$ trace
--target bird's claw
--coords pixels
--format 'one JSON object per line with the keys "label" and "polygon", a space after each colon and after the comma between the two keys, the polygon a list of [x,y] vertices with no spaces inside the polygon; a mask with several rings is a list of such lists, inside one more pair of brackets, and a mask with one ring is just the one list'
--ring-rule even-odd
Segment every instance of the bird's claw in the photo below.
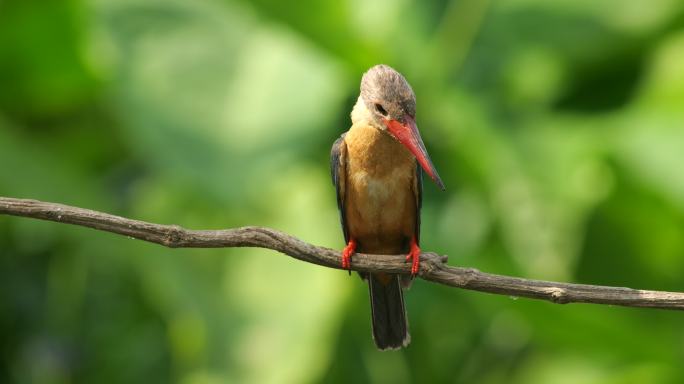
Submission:
{"label": "bird's claw", "polygon": [[421,250],[417,244],[414,239],[411,243],[410,250],[406,257],[406,261],[412,261],[411,270],[411,276],[415,276],[419,273],[420,258]]}
{"label": "bird's claw", "polygon": [[345,247],[342,252],[342,268],[348,270],[350,275],[351,273],[351,260],[352,256],[355,252],[356,245],[356,241],[352,239],[349,242]]}

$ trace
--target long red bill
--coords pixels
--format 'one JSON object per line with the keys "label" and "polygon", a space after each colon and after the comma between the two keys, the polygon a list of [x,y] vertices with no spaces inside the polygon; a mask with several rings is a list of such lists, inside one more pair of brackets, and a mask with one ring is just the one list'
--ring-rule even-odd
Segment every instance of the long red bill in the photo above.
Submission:
{"label": "long red bill", "polygon": [[432,162],[424,145],[414,119],[408,116],[406,116],[404,125],[396,120],[386,120],[385,123],[390,133],[410,151],[416,158],[421,166],[425,171],[434,181],[438,185],[440,189],[445,190],[444,184],[438,174]]}

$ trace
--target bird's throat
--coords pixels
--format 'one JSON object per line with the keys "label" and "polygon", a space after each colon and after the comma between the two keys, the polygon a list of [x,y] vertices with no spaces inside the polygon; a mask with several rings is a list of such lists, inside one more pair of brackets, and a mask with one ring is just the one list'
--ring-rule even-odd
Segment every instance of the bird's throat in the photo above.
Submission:
{"label": "bird's throat", "polygon": [[406,148],[388,133],[373,126],[362,123],[354,124],[345,137],[345,141],[347,144],[350,165],[352,169],[362,170],[372,176],[382,178],[398,173],[403,174],[411,174],[415,167],[415,158]]}

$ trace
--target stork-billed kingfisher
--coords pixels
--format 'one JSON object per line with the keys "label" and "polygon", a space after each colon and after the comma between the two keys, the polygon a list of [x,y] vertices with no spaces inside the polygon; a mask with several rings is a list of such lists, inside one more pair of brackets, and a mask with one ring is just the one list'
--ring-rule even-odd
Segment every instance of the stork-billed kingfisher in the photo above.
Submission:
{"label": "stork-billed kingfisher", "polygon": [[355,252],[371,254],[407,254],[406,260],[412,262],[411,277],[380,273],[360,274],[368,282],[370,294],[373,339],[380,350],[406,347],[410,341],[402,290],[410,284],[411,278],[419,272],[420,213],[422,198],[422,169],[426,172],[443,191],[444,186],[426,150],[415,122],[416,106],[415,95],[411,87],[401,74],[387,65],[375,65],[362,76],[359,96],[351,114],[352,127],[333,144],[331,155],[331,168],[346,246],[342,252],[342,268],[350,268],[351,257]]}

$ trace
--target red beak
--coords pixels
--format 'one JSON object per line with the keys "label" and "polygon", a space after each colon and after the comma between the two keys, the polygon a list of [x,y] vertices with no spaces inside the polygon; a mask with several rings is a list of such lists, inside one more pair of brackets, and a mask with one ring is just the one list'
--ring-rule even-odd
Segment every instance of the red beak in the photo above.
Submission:
{"label": "red beak", "polygon": [[390,133],[410,151],[415,156],[419,163],[425,171],[434,181],[438,185],[440,189],[445,190],[445,187],[435,168],[430,159],[419,132],[414,119],[410,116],[406,116],[404,125],[396,120],[385,120],[385,123]]}

